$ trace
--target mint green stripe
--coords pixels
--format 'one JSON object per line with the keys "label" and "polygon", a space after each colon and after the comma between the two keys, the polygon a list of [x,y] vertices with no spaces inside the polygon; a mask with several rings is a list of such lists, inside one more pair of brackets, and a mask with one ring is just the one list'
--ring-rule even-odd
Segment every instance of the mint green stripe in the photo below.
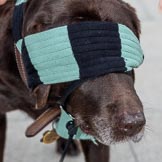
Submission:
{"label": "mint green stripe", "polygon": [[131,67],[132,65],[132,61],[134,65],[134,68],[137,68],[139,65],[139,61],[131,58],[127,58],[125,59],[129,62],[127,63],[128,67]]}
{"label": "mint green stripe", "polygon": [[[67,47],[64,49],[60,49],[53,51],[55,50],[50,48],[52,47],[49,47],[45,50],[44,49],[42,50],[32,52],[32,57],[33,59],[44,56],[44,53],[47,53],[43,51],[49,51],[48,52],[47,56],[46,54],[47,57],[51,55],[52,54],[56,56],[54,57],[60,57],[61,58],[69,56],[67,55],[69,54],[65,51],[69,51],[67,50],[71,49],[71,47]],[[64,50],[64,54],[65,55],[60,55],[60,52],[62,54],[63,52]],[[40,52],[40,57],[39,55]]]}
{"label": "mint green stripe", "polygon": [[[70,55],[66,52],[68,52],[70,48],[71,51],[71,47],[67,47],[67,48],[59,50],[60,51],[52,51],[52,49],[46,50],[47,52],[48,50],[48,54],[45,56],[47,57],[51,57],[49,56],[53,55],[59,59],[60,58],[61,59],[65,57],[68,57]],[[32,58],[33,60],[39,58],[40,57],[44,57],[44,53],[47,53],[45,52],[44,51],[40,53],[40,56],[36,56],[39,54],[37,53],[33,52],[35,53],[32,52]]]}
{"label": "mint green stripe", "polygon": [[[71,49],[71,47],[69,43],[67,41],[66,43],[58,45],[54,46],[56,45],[51,45],[50,47],[46,48],[44,48],[40,50],[35,51],[34,49],[34,52],[32,48],[28,48],[27,46],[28,51],[32,52],[30,54],[32,59],[38,59],[44,57],[44,53],[47,53],[46,57],[53,55],[56,57],[58,56],[62,57],[67,56],[67,55],[66,51],[70,49]],[[64,54],[63,53],[65,54],[60,56],[60,53]]]}
{"label": "mint green stripe", "polygon": [[139,66],[139,61],[134,59],[129,58],[125,58],[126,65],[127,69],[127,71],[131,71],[132,69],[140,67]]}
{"label": "mint green stripe", "polygon": [[80,79],[78,75],[76,70],[72,70],[74,71],[63,73],[62,72],[62,76],[61,73],[59,72],[60,74],[56,75],[55,75],[51,73],[51,75],[49,76],[44,77],[40,76],[41,81],[45,84],[49,84],[62,83],[71,81],[78,80]]}
{"label": "mint green stripe", "polygon": [[23,3],[27,2],[27,0],[17,0],[15,5],[17,6]]}
{"label": "mint green stripe", "polygon": [[[66,47],[62,46],[61,48],[61,46],[56,49],[56,47],[55,46],[51,46],[51,49],[47,50],[43,50],[44,55],[42,55],[38,57],[38,56],[39,50],[37,51],[38,53],[36,55],[37,55],[35,58],[35,53],[33,54],[32,50],[30,48],[30,50],[27,48],[30,52],[29,54],[31,59],[33,60],[34,64],[36,64],[44,62],[44,57],[46,57],[46,61],[50,61],[51,59],[55,59],[55,60],[68,56],[69,54],[68,52],[72,53],[71,52],[71,48],[69,43],[64,45],[66,45]],[[53,52],[50,51],[54,50],[53,51]],[[62,51],[61,49],[62,47]]]}
{"label": "mint green stripe", "polygon": [[[141,52],[137,51],[139,50],[134,49],[128,45],[122,44],[122,49],[123,53],[126,52],[128,53],[126,54],[130,56],[129,57],[136,58],[140,59],[139,60],[143,59],[143,55],[141,55]],[[130,52],[130,55],[129,54]]]}
{"label": "mint green stripe", "polygon": [[[137,55],[135,55],[131,53],[130,55],[130,52],[127,52],[127,51],[122,51],[122,53],[124,53],[125,56],[122,55],[123,58],[125,58],[125,59],[132,59],[132,60],[135,60],[139,62],[141,62],[141,60],[143,60],[143,57],[142,58]],[[131,65],[130,63],[127,62],[127,64]],[[127,56],[129,55],[129,57],[126,57],[126,54]],[[127,67],[129,66],[127,65]],[[132,66],[133,66],[133,65]],[[132,68],[133,68],[133,67]]]}
{"label": "mint green stripe", "polygon": [[128,71],[133,70],[131,69],[136,68],[138,67],[142,64],[143,60],[143,52],[139,41],[133,32],[127,27],[121,24],[118,24],[120,37],[121,41],[121,45],[122,47],[121,51],[122,55],[120,55],[124,58],[127,70]]}
{"label": "mint green stripe", "polygon": [[54,61],[52,62],[59,63],[60,63],[61,59],[67,59],[68,61],[67,57],[71,57],[71,55],[73,55],[71,48],[68,48],[61,51],[52,53],[50,53],[50,55],[46,52],[44,52],[44,55],[39,57],[35,57],[33,58],[31,57],[32,53],[28,54],[30,55],[30,57],[35,65],[42,64],[45,62],[45,59],[47,63],[48,62],[52,60]]}
{"label": "mint green stripe", "polygon": [[140,51],[134,47],[133,49],[133,46],[129,45],[131,44],[124,44],[122,41],[122,50],[125,51],[129,52],[133,54],[134,54],[134,56],[138,55],[138,57],[142,55],[140,55],[141,53],[141,51]]}
{"label": "mint green stripe", "polygon": [[[45,32],[28,36],[25,39],[26,46],[29,54],[29,56],[33,65],[38,72],[41,81],[45,84],[60,83],[69,81],[78,80],[80,76],[79,69],[77,62],[74,57],[73,52],[71,48],[71,43],[70,45],[68,34],[67,27],[61,27],[61,30],[55,29],[55,31],[51,33],[51,29],[49,32],[45,31]],[[41,38],[44,39],[45,37],[46,41],[42,44]],[[60,39],[59,40],[59,35],[64,32],[64,36],[60,37]],[[56,44],[57,41],[61,41],[61,44],[59,43]],[[56,37],[57,40],[55,40]]]}
{"label": "mint green stripe", "polygon": [[[128,39],[125,39],[125,38],[123,39],[123,37],[122,37],[122,43],[127,46],[129,46],[130,48],[133,48],[134,50],[138,50],[139,52],[141,52],[141,47],[139,46],[139,43],[138,44]],[[133,48],[134,47],[134,48]]]}
{"label": "mint green stripe", "polygon": [[[74,61],[75,60],[71,59],[71,54],[68,54],[68,56],[63,58],[58,58],[60,59],[55,60],[54,58],[51,60],[44,62],[43,62],[39,64],[35,64],[35,67],[40,70],[42,71],[50,68],[52,69],[54,66],[56,68],[60,66],[69,66],[69,65],[74,63]],[[69,56],[69,60],[68,58]],[[61,59],[61,61],[59,60]]]}
{"label": "mint green stripe", "polygon": [[[53,52],[58,51],[63,49],[60,47],[64,46],[69,47],[71,46],[66,46],[67,43],[69,45],[68,41],[69,41],[68,37],[66,40],[64,35],[63,40],[59,41],[60,40],[56,41],[55,39],[47,40],[43,43],[39,41],[38,42],[31,45],[27,46],[29,48],[27,49],[31,51],[32,48],[32,53],[33,53],[35,57],[39,57],[40,55],[44,53],[44,51],[48,50],[48,52],[52,52],[53,49],[55,51]],[[55,46],[52,48],[51,50],[51,46]],[[40,53],[39,55],[35,55],[39,53]]]}
{"label": "mint green stripe", "polygon": [[126,40],[130,39],[128,40],[132,41],[138,45],[139,44],[139,40],[135,37],[135,34],[134,36],[127,33],[120,32],[120,36],[124,39],[128,39]]}
{"label": "mint green stripe", "polygon": [[[63,43],[66,41],[69,41],[64,39],[66,38],[63,36],[67,33],[64,33],[64,35],[58,36],[56,38],[56,35],[54,39],[53,36],[49,35],[45,38],[47,39],[43,38],[39,38],[38,36],[37,41],[33,41],[31,42],[33,43],[29,42],[30,40],[27,39],[27,37],[24,38],[27,40],[26,44],[28,47],[33,46],[34,43],[35,47],[37,44],[38,48],[40,44],[43,45],[39,47],[42,47],[40,48],[48,46],[52,44],[56,44]],[[35,35],[32,35],[33,39],[32,40],[35,38]],[[46,44],[48,43],[47,42],[49,43],[49,39],[50,40],[50,44]]]}
{"label": "mint green stripe", "polygon": [[54,39],[56,39],[57,42],[59,38],[60,39],[62,36],[67,35],[66,29],[67,31],[67,26],[61,26],[63,27],[59,27],[48,30],[33,34],[29,35],[25,37],[26,42],[26,46],[29,46],[38,42],[39,41],[40,43],[42,39],[44,42],[44,40],[48,41]]}
{"label": "mint green stripe", "polygon": [[124,33],[130,36],[133,36],[134,37],[134,41],[135,40],[138,42],[139,41],[135,34],[133,33],[131,29],[130,29],[126,26],[122,24],[118,24],[118,25],[120,29],[120,33]]}
{"label": "mint green stripe", "polygon": [[70,71],[73,71],[74,70],[73,67],[75,64],[70,64],[68,65],[64,66],[66,65],[62,66],[57,66],[54,68],[50,67],[46,69],[41,70],[39,74],[39,75],[43,76],[47,76],[47,73],[49,73],[48,71],[50,71],[50,73],[55,74],[56,76],[59,70],[60,73],[64,73],[65,72],[66,73]]}

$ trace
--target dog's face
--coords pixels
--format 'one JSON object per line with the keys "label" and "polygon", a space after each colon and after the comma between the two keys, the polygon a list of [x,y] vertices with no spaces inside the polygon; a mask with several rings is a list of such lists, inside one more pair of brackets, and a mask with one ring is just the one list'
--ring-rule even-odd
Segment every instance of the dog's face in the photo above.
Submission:
{"label": "dog's face", "polygon": [[124,141],[131,139],[136,142],[142,138],[144,128],[143,127],[145,123],[142,104],[135,91],[132,76],[127,74],[117,74],[113,73],[96,79],[92,81],[88,81],[82,84],[82,85],[72,96],[69,104],[69,108],[72,112],[76,118],[77,125],[80,125],[81,129],[87,133],[95,136],[101,143],[108,144],[117,142]]}
{"label": "dog's face", "polygon": [[[67,106],[68,111],[75,117],[76,124],[79,125],[84,132],[94,136],[102,143],[108,145],[111,143],[132,139],[137,142],[142,136],[145,124],[145,120],[142,103],[138,97],[134,88],[134,75],[132,71],[128,74],[124,73],[114,73],[99,77],[95,79],[84,82],[78,89],[73,92],[68,101]],[[118,0],[40,0],[39,2],[36,0],[29,0],[26,6],[24,24],[23,35],[27,35],[45,30],[49,28],[75,23],[82,21],[109,21],[124,24],[130,28],[136,35],[138,38],[140,31],[139,22],[136,16],[134,9],[127,4]],[[54,89],[58,87],[56,84]]]}

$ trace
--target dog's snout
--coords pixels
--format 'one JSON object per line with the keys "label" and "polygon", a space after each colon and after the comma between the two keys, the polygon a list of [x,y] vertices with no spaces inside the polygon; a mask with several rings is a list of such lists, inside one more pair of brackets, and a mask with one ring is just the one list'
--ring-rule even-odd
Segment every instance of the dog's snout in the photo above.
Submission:
{"label": "dog's snout", "polygon": [[140,132],[144,126],[146,122],[145,118],[143,113],[139,113],[135,114],[124,114],[120,121],[119,125],[118,126],[119,131],[123,134],[127,136],[132,136]]}

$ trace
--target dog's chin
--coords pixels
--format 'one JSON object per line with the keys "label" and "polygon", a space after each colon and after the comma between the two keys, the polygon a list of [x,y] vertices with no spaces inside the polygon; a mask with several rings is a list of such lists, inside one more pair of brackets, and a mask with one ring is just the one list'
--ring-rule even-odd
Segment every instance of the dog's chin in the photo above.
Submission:
{"label": "dog's chin", "polygon": [[107,135],[100,137],[96,137],[97,141],[105,145],[111,145],[121,143],[129,142],[130,141],[134,141],[132,142],[137,143],[141,141],[144,135],[144,129],[142,129],[139,133],[131,137],[125,136],[114,136],[110,137],[110,135],[106,136]]}

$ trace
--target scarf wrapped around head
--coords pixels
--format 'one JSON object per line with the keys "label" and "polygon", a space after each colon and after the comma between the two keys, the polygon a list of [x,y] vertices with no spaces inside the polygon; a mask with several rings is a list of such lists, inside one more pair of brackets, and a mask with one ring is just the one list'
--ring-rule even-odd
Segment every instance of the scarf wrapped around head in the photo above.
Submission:
{"label": "scarf wrapped around head", "polygon": [[92,21],[86,22],[82,22],[75,24],[71,24],[55,28],[49,29],[45,31],[34,34],[29,35],[23,38],[21,36],[23,16],[23,4],[24,0],[18,0],[15,8],[13,20],[13,33],[16,45],[20,52],[22,57],[26,73],[27,80],[29,88],[33,88],[40,84],[53,84],[98,77],[99,76],[114,72],[126,72],[138,67],[142,64],[143,60],[143,53],[139,41],[132,31],[126,26],[121,24],[109,22]]}
{"label": "scarf wrapped around head", "polygon": [[108,22],[81,22],[83,23],[74,24],[51,29],[46,31],[30,35],[24,38],[19,40],[16,44],[23,58],[24,64],[26,68],[28,80],[29,87],[31,88],[39,84],[53,84],[67,82],[82,79],[86,79],[106,74],[113,72],[126,72],[138,67],[142,64],[143,60],[143,55],[141,47],[139,42],[137,38],[134,34],[129,28],[124,25]]}
{"label": "scarf wrapped around head", "polygon": [[[40,84],[53,84],[66,82],[97,77],[103,75],[114,72],[126,72],[138,67],[142,64],[143,60],[143,53],[139,41],[132,31],[126,26],[121,24],[109,22],[95,22],[93,21],[77,23],[50,29],[45,31],[34,34],[29,35],[23,38],[21,36],[22,29],[19,33],[15,31],[22,27],[21,17],[20,21],[16,21],[14,25],[13,30],[16,45],[20,53],[21,53],[26,72],[28,83],[29,88],[33,88]],[[16,16],[22,17],[23,13],[22,4],[18,0],[18,4],[15,9],[15,19],[17,20]]]}

